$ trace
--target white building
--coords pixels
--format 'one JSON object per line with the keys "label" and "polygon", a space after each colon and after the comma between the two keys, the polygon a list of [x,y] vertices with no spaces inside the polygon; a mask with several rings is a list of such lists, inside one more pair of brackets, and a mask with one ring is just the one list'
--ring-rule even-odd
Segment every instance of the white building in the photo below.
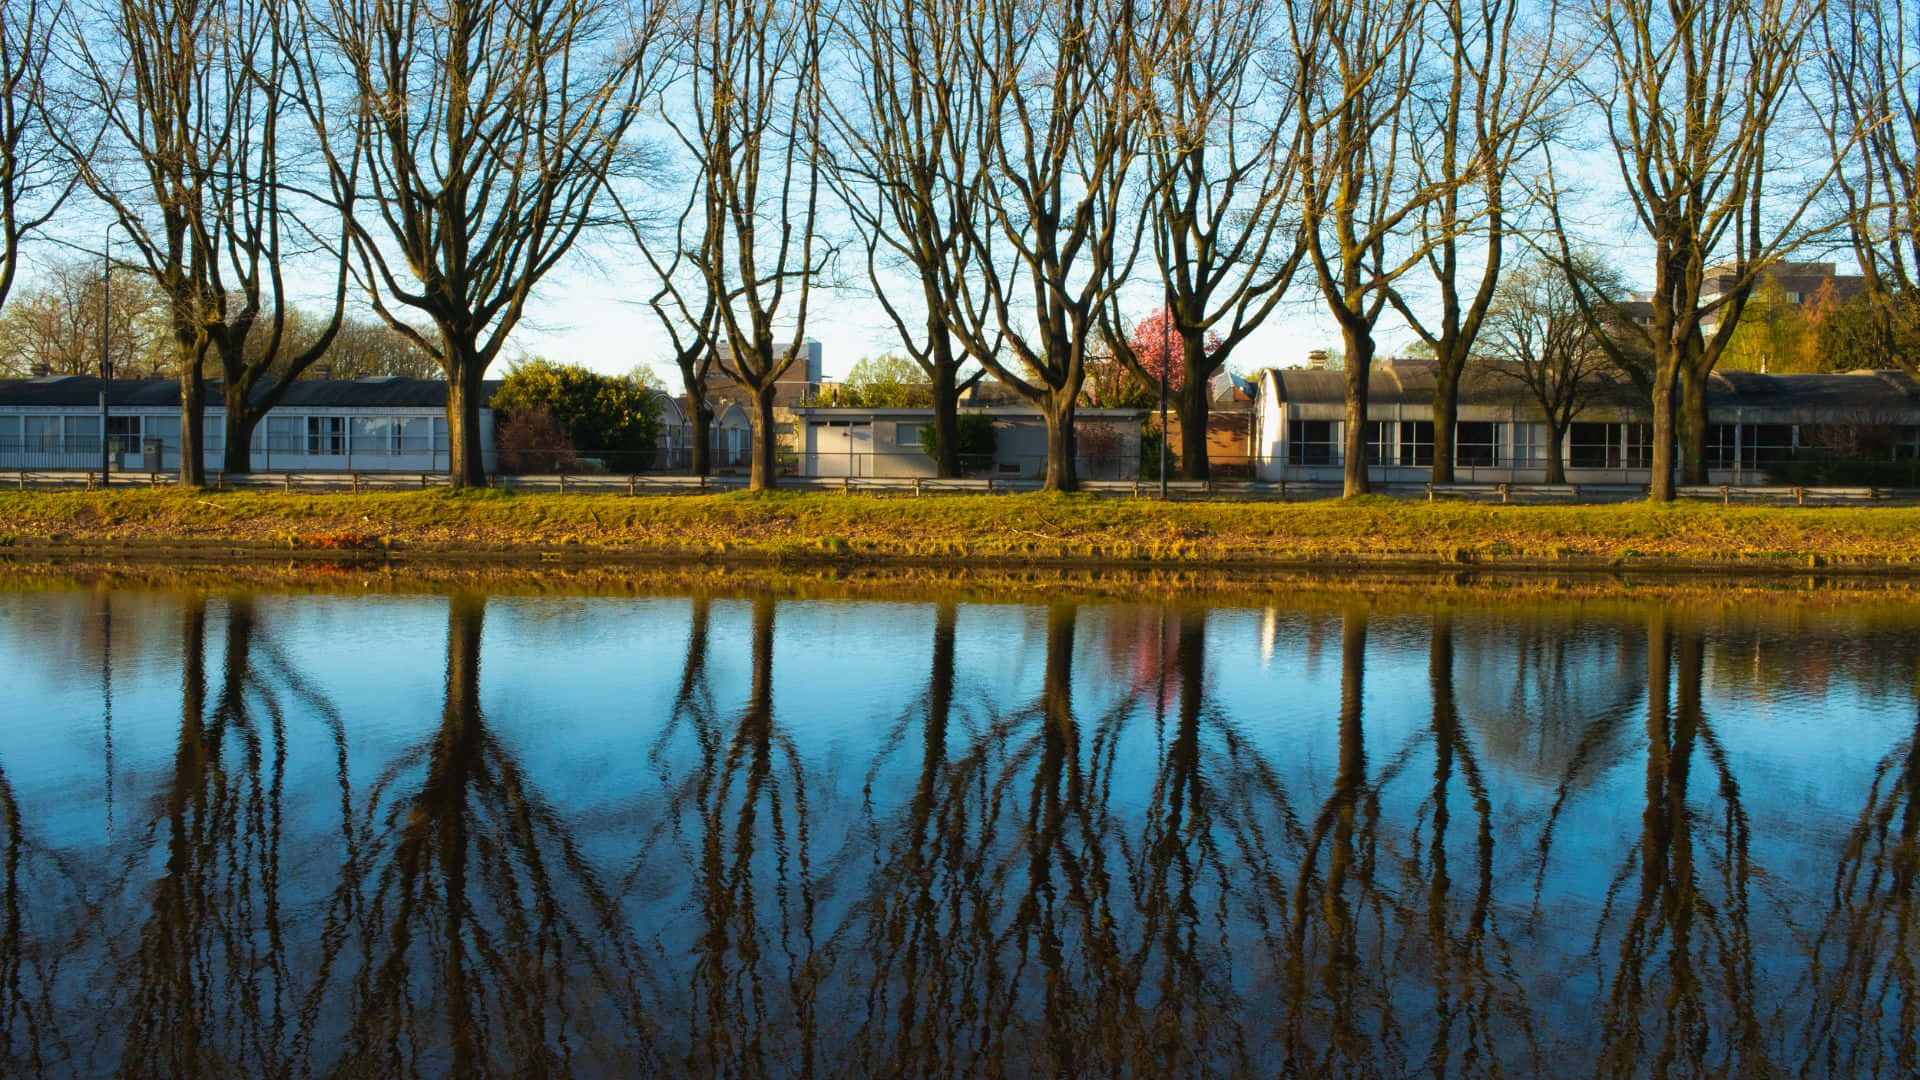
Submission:
{"label": "white building", "polygon": [[[259,472],[437,472],[450,467],[446,419],[446,382],[383,376],[357,380],[300,380],[288,387],[285,397],[253,429],[251,468]],[[100,381],[91,376],[69,375],[0,382],[0,470],[98,470],[101,456]],[[179,469],[180,412],[177,380],[116,380],[110,384],[106,435],[113,468],[141,472],[169,472]],[[224,465],[224,413],[218,381],[209,381],[204,431],[206,468],[217,473]],[[492,412],[483,406],[479,412],[483,464],[490,473],[495,466]],[[483,383],[483,402],[499,384]]]}
{"label": "white building", "polygon": [[[1707,453],[1710,483],[1765,483],[1768,467],[1821,451],[1909,459],[1920,455],[1920,387],[1897,370],[1780,376],[1728,370],[1714,373],[1709,380]],[[1339,482],[1345,455],[1345,372],[1306,368],[1261,371],[1256,384],[1255,474],[1266,481]],[[1483,374],[1463,379],[1456,418],[1456,479],[1461,482],[1539,483],[1546,475],[1548,429],[1538,405],[1517,381]],[[1650,478],[1652,431],[1650,407],[1644,396],[1625,380],[1600,380],[1562,439],[1566,481],[1575,484],[1645,484]],[[1433,451],[1433,371],[1428,360],[1379,363],[1370,374],[1368,412],[1369,478],[1379,484],[1422,484],[1429,478]]]}

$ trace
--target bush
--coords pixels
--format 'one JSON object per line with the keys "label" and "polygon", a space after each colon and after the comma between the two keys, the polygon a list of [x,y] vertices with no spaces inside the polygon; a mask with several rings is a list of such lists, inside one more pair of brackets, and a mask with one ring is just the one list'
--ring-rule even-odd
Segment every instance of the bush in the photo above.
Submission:
{"label": "bush", "polygon": [[1764,465],[1763,469],[1770,483],[1794,486],[1835,486],[1920,487],[1920,459],[1893,460],[1883,457],[1867,457],[1804,451],[1793,460]]}
{"label": "bush", "polygon": [[535,406],[514,412],[500,426],[497,435],[498,460],[503,471],[515,474],[542,474],[574,471],[577,465],[577,456],[569,434],[544,406]]}
{"label": "bush", "polygon": [[[587,454],[604,463],[607,470],[618,473],[642,471],[652,465],[658,429],[660,407],[654,391],[633,375],[605,375],[582,367],[535,359],[514,365],[491,400],[491,407],[510,424],[521,414],[541,409],[566,436],[568,447],[567,468],[575,467],[574,452]],[[501,429],[503,446],[507,429]]]}
{"label": "bush", "polygon": [[[963,472],[985,471],[993,467],[997,445],[997,436],[991,417],[980,413],[960,413],[957,417],[957,434],[959,463]],[[920,428],[921,444],[925,453],[937,462],[939,457],[938,434],[935,424],[927,424]]]}
{"label": "bush", "polygon": [[[1140,436],[1140,454],[1138,477],[1143,480],[1158,480],[1160,476],[1160,452],[1165,439],[1162,431],[1156,427],[1145,427]],[[1167,474],[1170,479],[1177,477],[1180,462],[1178,453],[1169,451],[1167,455]]]}

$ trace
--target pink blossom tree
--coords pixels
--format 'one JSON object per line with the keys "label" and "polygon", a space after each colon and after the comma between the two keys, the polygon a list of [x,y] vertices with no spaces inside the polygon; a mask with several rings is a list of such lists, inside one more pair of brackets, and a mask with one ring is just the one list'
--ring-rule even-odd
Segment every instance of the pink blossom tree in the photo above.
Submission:
{"label": "pink blossom tree", "polygon": [[[1187,372],[1183,356],[1184,340],[1170,309],[1163,307],[1135,323],[1129,336],[1129,344],[1135,375],[1157,390],[1163,370],[1170,393],[1184,389]],[[1202,347],[1204,356],[1211,357],[1223,346],[1218,333],[1208,330],[1205,334]]]}

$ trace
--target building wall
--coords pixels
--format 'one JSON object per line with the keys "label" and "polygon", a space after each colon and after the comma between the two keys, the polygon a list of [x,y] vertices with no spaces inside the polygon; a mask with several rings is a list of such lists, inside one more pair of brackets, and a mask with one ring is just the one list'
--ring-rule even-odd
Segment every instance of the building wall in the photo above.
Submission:
{"label": "building wall", "polygon": [[[313,408],[272,410],[254,429],[251,463],[255,472],[436,472],[450,467],[445,415],[435,409],[396,408]],[[0,470],[90,471],[100,468],[100,422],[97,408],[0,406]],[[179,413],[175,410],[117,407],[110,410],[114,467],[131,472],[172,472],[179,467]],[[215,408],[205,412],[205,465],[215,472],[224,466],[224,410]],[[480,430],[484,468],[495,470],[492,411],[482,409]],[[161,454],[156,462],[146,452],[151,438],[159,438]]]}

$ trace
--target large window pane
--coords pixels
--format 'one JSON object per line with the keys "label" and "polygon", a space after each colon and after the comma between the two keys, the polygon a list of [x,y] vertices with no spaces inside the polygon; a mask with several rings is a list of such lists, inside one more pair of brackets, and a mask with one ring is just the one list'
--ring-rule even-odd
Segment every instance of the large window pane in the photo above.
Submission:
{"label": "large window pane", "polygon": [[1461,422],[1456,424],[1456,464],[1463,466],[1486,467],[1495,465],[1497,460],[1496,447],[1496,425],[1491,422]]}
{"label": "large window pane", "polygon": [[1597,469],[1609,467],[1609,451],[1616,425],[1597,423],[1575,423],[1570,426],[1567,464],[1574,469]]}
{"label": "large window pane", "polygon": [[1337,422],[1326,420],[1295,420],[1289,426],[1289,448],[1288,459],[1290,464],[1308,466],[1322,466],[1336,463],[1336,436]]}
{"label": "large window pane", "polygon": [[1399,425],[1398,461],[1401,466],[1427,467],[1432,465],[1433,455],[1434,427],[1432,421],[1401,421]]}

